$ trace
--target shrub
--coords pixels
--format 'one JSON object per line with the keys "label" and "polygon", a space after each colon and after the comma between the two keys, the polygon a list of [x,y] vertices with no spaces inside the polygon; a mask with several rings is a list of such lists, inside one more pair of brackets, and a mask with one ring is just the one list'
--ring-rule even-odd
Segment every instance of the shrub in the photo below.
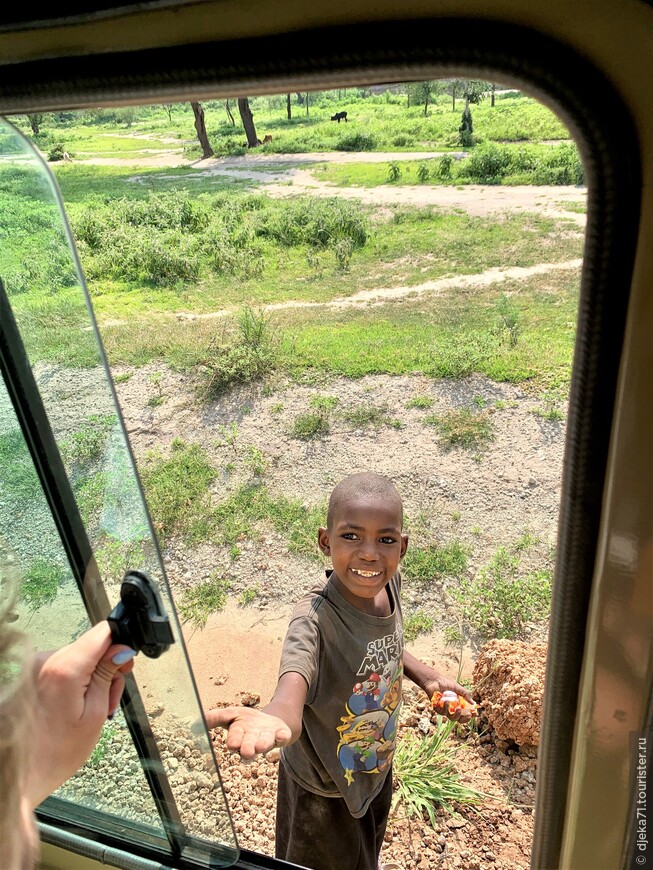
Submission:
{"label": "shrub", "polygon": [[48,152],[48,158],[47,158],[49,162],[55,162],[62,161],[67,150],[63,142],[54,142]]}
{"label": "shrub", "polygon": [[520,557],[505,547],[501,547],[494,554],[487,565],[481,569],[473,579],[463,578],[459,586],[452,590],[452,594],[463,608],[464,619],[483,636],[495,638],[513,638],[522,636],[524,625],[530,621],[545,618],[549,611],[551,591],[551,571],[543,569],[525,574],[520,573]]}
{"label": "shrub", "polygon": [[277,348],[276,336],[272,332],[269,319],[264,312],[256,312],[249,307],[245,307],[238,317],[236,337],[213,344],[209,347],[209,356],[203,361],[204,376],[200,392],[204,400],[211,401],[236,384],[249,383],[262,378],[272,370],[276,362]]}
{"label": "shrub", "polygon": [[449,180],[452,176],[452,170],[454,161],[451,154],[443,154],[438,160],[438,165],[437,169],[438,175],[442,180]]}
{"label": "shrub", "polygon": [[348,271],[354,247],[353,240],[349,237],[337,239],[333,247],[338,269],[340,271]]}
{"label": "shrub", "polygon": [[305,198],[288,204],[282,208],[275,206],[260,213],[258,219],[257,234],[272,238],[285,245],[290,246],[305,244],[317,248],[325,248],[333,245],[340,239],[350,239],[353,248],[364,247],[368,236],[367,223],[359,207],[352,203],[335,198],[326,200],[315,198]]}
{"label": "shrub", "polygon": [[387,177],[389,182],[396,182],[401,178],[402,172],[400,165],[395,161],[393,161],[388,164],[388,175]]}
{"label": "shrub", "polygon": [[502,178],[508,174],[510,167],[510,153],[508,149],[492,144],[477,147],[468,159],[467,158],[461,168],[461,172],[478,183],[491,184],[500,184]]}
{"label": "shrub", "polygon": [[426,183],[430,177],[430,168],[426,162],[423,161],[419,163],[417,171],[418,180],[422,183]]}
{"label": "shrub", "polygon": [[345,151],[370,151],[375,149],[377,143],[376,137],[370,134],[365,134],[360,132],[343,136],[336,144],[336,150]]}

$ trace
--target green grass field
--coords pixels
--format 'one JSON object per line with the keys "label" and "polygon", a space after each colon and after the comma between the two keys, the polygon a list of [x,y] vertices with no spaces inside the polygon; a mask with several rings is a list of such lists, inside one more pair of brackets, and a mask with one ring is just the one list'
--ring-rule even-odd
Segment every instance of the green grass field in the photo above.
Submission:
{"label": "green grass field", "polygon": [[[408,105],[407,95],[389,93],[362,97],[360,88],[347,90],[312,93],[309,100],[309,114],[293,97],[292,118],[287,119],[285,95],[249,98],[259,138],[269,135],[273,138],[262,150],[272,153],[292,153],[340,150],[430,151],[460,148],[458,130],[464,103],[459,99],[454,110],[450,96],[442,94],[430,105],[426,117],[422,105]],[[170,116],[164,107],[142,107],[132,110],[109,109],[64,113],[63,120],[54,115],[45,115],[37,142],[44,151],[54,142],[62,142],[69,152],[79,157],[119,155],[132,156],[149,149],[184,148],[189,156],[199,155],[189,102],[170,106]],[[569,139],[568,131],[552,112],[533,98],[511,94],[492,107],[487,99],[472,107],[475,137],[478,142],[518,142]],[[207,101],[204,105],[207,129],[212,146],[218,155],[243,153],[245,135],[234,100],[231,105],[236,124],[232,125],[227,118],[224,101]],[[343,110],[348,111],[348,123],[330,122],[331,114]],[[24,116],[17,116],[16,122],[20,129],[31,136],[29,124]]]}

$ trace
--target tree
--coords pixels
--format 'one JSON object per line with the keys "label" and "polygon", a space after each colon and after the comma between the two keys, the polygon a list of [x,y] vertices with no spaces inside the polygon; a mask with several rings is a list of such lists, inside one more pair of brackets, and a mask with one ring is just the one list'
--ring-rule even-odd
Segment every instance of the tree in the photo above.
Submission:
{"label": "tree", "polygon": [[424,116],[428,116],[428,109],[429,105],[434,99],[440,91],[440,83],[437,81],[424,81],[413,83],[409,88],[409,95],[408,100],[414,104],[424,104]]}
{"label": "tree", "polygon": [[452,111],[456,110],[456,99],[458,95],[464,99],[468,105],[470,103],[475,104],[480,102],[490,88],[488,83],[480,80],[458,79],[446,79],[441,84],[445,93],[449,94],[452,98]]}
{"label": "tree", "polygon": [[170,125],[172,121],[172,114],[173,104],[163,104],[163,107],[167,114]]}
{"label": "tree", "polygon": [[257,136],[250,105],[247,97],[243,98],[238,98],[238,106],[242,122],[244,127],[247,140],[247,146],[251,148],[261,144]]}
{"label": "tree", "polygon": [[210,157],[214,156],[214,152],[210,145],[206,129],[204,112],[203,108],[199,102],[191,102],[191,106],[194,114],[194,123],[197,135],[202,151],[202,159],[206,159]]}
{"label": "tree", "polygon": [[287,116],[288,120],[292,120],[291,98],[291,94],[289,93],[288,92],[286,102]]}
{"label": "tree", "polygon": [[235,120],[229,104],[229,100],[228,98],[225,102],[225,107],[228,118],[233,127],[234,125],[235,127]]}
{"label": "tree", "polygon": [[491,107],[495,107],[495,101],[496,83],[492,83],[491,88]]}
{"label": "tree", "polygon": [[462,115],[462,122],[460,127],[459,127],[460,141],[463,147],[470,147],[473,143],[473,124],[471,111],[467,102]]}
{"label": "tree", "polygon": [[37,114],[28,114],[27,117],[34,135],[40,135],[40,125],[42,124],[44,116],[42,112]]}
{"label": "tree", "polygon": [[448,79],[443,82],[444,91],[452,97],[452,111],[455,111],[456,107],[456,96],[462,91],[464,84],[464,80],[458,79]]}
{"label": "tree", "polygon": [[465,106],[462,117],[462,121],[459,131],[461,144],[465,147],[469,147],[474,144],[473,133],[473,124],[471,111],[469,107],[473,103],[478,104],[484,97],[488,89],[487,83],[479,80],[465,80],[463,90],[463,96],[465,99]]}
{"label": "tree", "polygon": [[466,102],[466,105],[473,104],[478,104],[485,96],[489,88],[488,83],[480,80],[465,80],[462,94]]}

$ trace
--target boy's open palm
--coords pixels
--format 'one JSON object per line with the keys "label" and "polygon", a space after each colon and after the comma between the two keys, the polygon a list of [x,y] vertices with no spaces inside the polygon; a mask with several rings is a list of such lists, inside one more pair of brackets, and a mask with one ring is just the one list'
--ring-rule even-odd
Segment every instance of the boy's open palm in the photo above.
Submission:
{"label": "boy's open palm", "polygon": [[292,740],[292,732],[289,726],[280,718],[255,708],[234,706],[223,708],[212,709],[206,713],[207,724],[209,728],[221,727],[228,728],[227,747],[232,751],[238,751],[243,759],[248,760],[275,747],[286,746]]}

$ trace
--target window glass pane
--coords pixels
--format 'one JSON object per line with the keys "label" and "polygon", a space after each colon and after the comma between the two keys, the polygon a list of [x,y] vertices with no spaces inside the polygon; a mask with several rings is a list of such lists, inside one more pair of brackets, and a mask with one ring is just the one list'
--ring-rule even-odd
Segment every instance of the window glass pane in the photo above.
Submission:
{"label": "window glass pane", "polygon": [[[80,804],[160,827],[162,810],[181,835],[188,834],[222,844],[206,853],[214,865],[232,863],[236,856],[235,839],[179,629],[82,282],[57,197],[46,168],[27,143],[4,121],[0,129],[0,272],[65,469],[66,475],[92,544],[101,580],[95,577],[95,564],[88,565],[84,582],[89,591],[100,582],[113,607],[119,599],[120,582],[127,568],[145,570],[158,586],[171,621],[176,643],[158,660],[137,657],[128,718],[153,735],[151,758],[143,763],[161,786],[158,812],[122,716],[107,726],[87,766],[61,789],[61,796]],[[64,645],[89,626],[87,615],[5,390],[0,393],[0,449],[2,460],[0,516],[7,562],[21,581],[21,598],[16,617],[40,649]]]}

